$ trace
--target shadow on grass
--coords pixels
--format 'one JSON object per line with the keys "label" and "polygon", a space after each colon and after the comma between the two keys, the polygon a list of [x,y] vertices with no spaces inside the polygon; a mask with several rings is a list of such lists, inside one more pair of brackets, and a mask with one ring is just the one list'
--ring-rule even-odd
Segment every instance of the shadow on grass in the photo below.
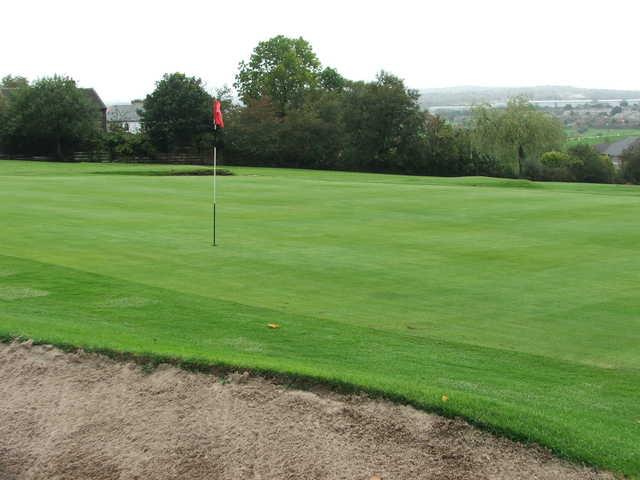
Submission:
{"label": "shadow on grass", "polygon": [[[118,175],[141,176],[213,176],[214,172],[213,168],[200,168],[202,169],[180,170],[134,170],[126,171],[128,170],[106,171],[102,172],[96,171],[90,173],[98,175]],[[234,174],[230,171],[225,169],[220,169],[216,169],[216,174],[220,176],[230,176]]]}

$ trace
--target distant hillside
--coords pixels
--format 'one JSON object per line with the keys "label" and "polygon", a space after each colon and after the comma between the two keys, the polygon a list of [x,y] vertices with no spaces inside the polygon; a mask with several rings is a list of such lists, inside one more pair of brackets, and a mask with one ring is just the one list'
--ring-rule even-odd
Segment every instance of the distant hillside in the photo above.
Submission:
{"label": "distant hillside", "polygon": [[508,98],[520,95],[524,95],[535,101],[552,100],[566,101],[587,100],[630,99],[640,99],[640,91],[596,89],[579,88],[568,86],[545,86],[523,87],[489,87],[462,86],[458,87],[426,89],[420,90],[421,98],[421,105],[426,108],[433,106],[468,105],[485,102],[505,102]]}

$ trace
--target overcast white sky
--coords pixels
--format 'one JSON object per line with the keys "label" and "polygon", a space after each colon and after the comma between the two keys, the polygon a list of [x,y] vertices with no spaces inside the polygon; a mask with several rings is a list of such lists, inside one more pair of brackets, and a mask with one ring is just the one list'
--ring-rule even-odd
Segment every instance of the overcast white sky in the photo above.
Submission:
{"label": "overcast white sky", "polygon": [[466,85],[501,86],[559,85],[640,90],[640,43],[638,36],[640,17],[640,0],[510,0],[448,0],[442,1],[368,0],[311,2],[282,0],[208,0],[153,1],[131,0],[84,1],[64,0],[21,0],[2,3],[0,38],[0,75],[24,75],[31,79],[55,73],[70,75],[82,86],[95,88],[106,102],[125,101],[148,94],[164,72],[179,71],[203,78],[210,90],[224,84],[232,85],[238,62],[248,57],[256,43],[278,34],[302,36],[310,42],[322,63],[336,68],[350,79],[372,79],[377,71],[384,68],[405,79],[409,87],[420,88]]}

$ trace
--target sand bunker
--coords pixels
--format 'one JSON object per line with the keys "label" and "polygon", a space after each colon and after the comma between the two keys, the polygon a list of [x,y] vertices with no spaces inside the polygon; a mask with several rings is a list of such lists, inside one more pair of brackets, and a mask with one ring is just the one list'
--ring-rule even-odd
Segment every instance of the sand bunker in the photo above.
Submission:
{"label": "sand bunker", "polygon": [[232,480],[265,479],[373,479],[609,479],[613,476],[559,461],[541,449],[527,447],[478,431],[465,423],[419,412],[412,408],[360,397],[290,390],[264,379],[235,374],[225,379],[162,366],[148,375],[135,365],[119,363],[97,355],[63,353],[51,347],[0,343],[0,479],[185,479]]}

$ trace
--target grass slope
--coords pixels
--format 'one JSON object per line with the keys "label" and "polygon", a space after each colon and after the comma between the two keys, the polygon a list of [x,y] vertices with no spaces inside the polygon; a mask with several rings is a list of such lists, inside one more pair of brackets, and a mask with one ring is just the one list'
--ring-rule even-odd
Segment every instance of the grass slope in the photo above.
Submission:
{"label": "grass slope", "polygon": [[[73,165],[2,161],[0,165],[0,334],[19,334],[53,342],[181,358],[208,363],[233,364],[351,384],[449,414],[458,414],[517,438],[539,442],[566,456],[636,476],[640,475],[640,349],[640,301],[636,293],[640,270],[637,242],[639,236],[640,190],[631,186],[548,184],[480,178],[446,179],[308,171],[232,168],[236,175],[219,178],[220,247],[210,248],[210,183],[209,177],[121,175],[125,171],[161,171],[164,167],[83,164]],[[269,321],[283,325],[278,331],[265,328]]]}

